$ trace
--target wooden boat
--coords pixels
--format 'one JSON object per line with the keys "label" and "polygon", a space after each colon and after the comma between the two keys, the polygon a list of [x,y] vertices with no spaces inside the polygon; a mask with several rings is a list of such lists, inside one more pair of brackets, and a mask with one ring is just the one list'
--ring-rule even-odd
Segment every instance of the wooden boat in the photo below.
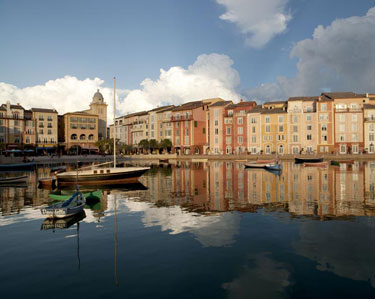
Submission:
{"label": "wooden boat", "polygon": [[245,168],[254,168],[263,169],[261,168],[265,169],[266,165],[270,165],[268,164],[262,163],[264,164],[253,162],[247,162],[249,163],[244,163]]}
{"label": "wooden boat", "polygon": [[304,162],[311,163],[318,163],[323,161],[323,158],[319,158],[317,157],[313,158],[309,158],[307,157],[301,158],[295,157],[295,163],[306,163]]}
{"label": "wooden boat", "polygon": [[99,168],[88,170],[78,170],[78,174],[74,171],[59,173],[56,175],[58,184],[58,186],[73,186],[77,184],[80,185],[101,185],[121,184],[136,183],[141,175],[142,175],[151,168],[145,167],[125,167],[117,168],[111,167],[113,168]]}
{"label": "wooden boat", "polygon": [[36,163],[34,162],[24,162],[26,163],[8,164],[1,164],[0,167],[0,171],[4,171],[21,170],[25,170],[32,169],[35,167]]}
{"label": "wooden boat", "polygon": [[72,216],[81,213],[83,210],[86,202],[85,198],[82,193],[77,188],[77,190],[70,198],[65,201],[61,203],[53,204],[47,207],[43,208],[41,208],[41,213],[49,218],[64,218]]}
{"label": "wooden boat", "polygon": [[[69,190],[58,190],[54,192],[52,192],[48,195],[51,199],[60,201],[64,201],[68,199],[72,196],[72,192]],[[97,190],[93,191],[84,191],[82,192],[87,202],[90,201],[98,201],[102,198],[102,194],[103,194],[101,190]]]}
{"label": "wooden boat", "polygon": [[39,179],[38,184],[38,188],[45,189],[54,189],[52,188],[56,187],[56,179],[54,178],[42,178],[44,179]]}
{"label": "wooden boat", "polygon": [[26,183],[28,176],[24,175],[25,176],[8,177],[0,178],[0,184],[4,184],[19,183]]}
{"label": "wooden boat", "polygon": [[320,162],[318,163],[304,163],[303,165],[306,167],[327,167],[328,163],[326,162]]}

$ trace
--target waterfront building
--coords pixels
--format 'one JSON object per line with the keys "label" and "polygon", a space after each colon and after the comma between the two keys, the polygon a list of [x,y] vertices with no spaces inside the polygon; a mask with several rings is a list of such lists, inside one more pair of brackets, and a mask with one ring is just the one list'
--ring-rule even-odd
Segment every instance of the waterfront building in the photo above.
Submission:
{"label": "waterfront building", "polygon": [[357,94],[350,92],[338,92],[336,93],[323,93],[322,96],[333,100],[334,108],[334,151],[341,154],[351,153],[356,154],[362,152],[364,147],[363,130],[363,103],[366,102],[366,95]]}
{"label": "waterfront building", "polygon": [[64,136],[60,140],[60,144],[65,147],[66,151],[73,147],[79,146],[80,148],[89,152],[93,150],[98,150],[94,143],[99,140],[98,134],[99,126],[99,117],[100,116],[83,112],[70,112],[66,113],[60,118],[59,129],[60,136]]}
{"label": "waterfront building", "polygon": [[287,122],[287,102],[283,101],[277,102],[267,102],[263,104],[263,108],[261,112],[260,111],[261,118],[260,122],[261,126],[261,149],[263,153],[268,154],[275,153],[282,154],[286,153],[288,141],[287,130],[288,129]]}
{"label": "waterfront building", "polygon": [[[211,154],[218,154],[222,155],[226,150],[226,138],[227,134],[231,134],[231,129],[224,122],[225,108],[234,103],[231,101],[219,101],[209,106],[207,121],[207,132],[208,132],[207,136],[208,140],[209,150]],[[231,148],[229,151],[231,152]]]}
{"label": "waterfront building", "polygon": [[129,122],[131,125],[130,129],[131,141],[131,145],[138,147],[139,142],[144,139],[148,140],[149,139],[148,124],[148,115],[147,111],[144,111],[132,114],[129,118]]}
{"label": "waterfront building", "polygon": [[251,110],[247,112],[247,134],[248,132],[247,141],[247,151],[252,154],[259,154],[262,150],[262,144],[261,121],[261,113],[264,109],[262,105],[258,105]]}
{"label": "waterfront building", "polygon": [[107,138],[107,105],[104,100],[103,96],[98,89],[96,93],[93,96],[92,101],[90,104],[90,109],[82,111],[83,112],[95,115],[99,116],[98,117],[98,136],[99,140],[101,140]]}
{"label": "waterfront building", "polygon": [[288,100],[288,125],[289,123],[288,134],[289,145],[288,152],[291,154],[298,154],[302,152],[302,136],[303,126],[302,128],[303,122],[303,99],[298,98],[294,100],[292,99]]}
{"label": "waterfront building", "polygon": [[318,123],[317,128],[318,126],[317,143],[317,152],[321,154],[326,153],[334,153],[334,146],[335,142],[334,135],[334,106],[333,99],[327,97],[322,94],[316,104],[317,106],[317,119]]}
{"label": "waterfront building", "polygon": [[223,100],[219,98],[190,102],[189,102],[176,107],[171,110],[171,120],[173,128],[173,137],[172,141],[173,145],[173,151],[177,153],[192,154],[199,154],[204,152],[204,146],[208,147],[207,144],[207,126],[207,112],[210,105]]}
{"label": "waterfront building", "polygon": [[172,112],[171,111],[176,107],[173,105],[169,105],[171,106],[167,106],[161,107],[164,109],[161,109],[156,112],[158,131],[159,131],[158,138],[157,140],[160,141],[164,139],[169,139],[172,143],[173,133],[173,125],[171,121]]}
{"label": "waterfront building", "polygon": [[23,142],[26,146],[27,145],[35,146],[36,140],[36,135],[35,122],[33,119],[31,110],[24,110],[24,129]]}
{"label": "waterfront building", "polygon": [[25,109],[19,104],[13,105],[8,101],[7,103],[0,106],[0,143],[5,144],[7,148],[12,148],[20,146],[23,142],[24,130],[24,113]]}
{"label": "waterfront building", "polygon": [[375,153],[375,105],[371,104],[365,104],[363,105],[364,111],[364,148],[366,152],[371,153]]}
{"label": "waterfront building", "polygon": [[251,111],[256,106],[256,102],[252,101],[245,101],[241,100],[238,104],[231,104],[225,107],[224,121],[225,129],[225,153],[228,154],[234,153],[239,154],[247,153],[247,139],[248,135],[247,116],[247,112]]}
{"label": "waterfront building", "polygon": [[32,118],[35,122],[36,138],[36,150],[45,152],[52,151],[57,147],[58,141],[58,113],[55,109],[35,108],[31,108],[32,114]]}

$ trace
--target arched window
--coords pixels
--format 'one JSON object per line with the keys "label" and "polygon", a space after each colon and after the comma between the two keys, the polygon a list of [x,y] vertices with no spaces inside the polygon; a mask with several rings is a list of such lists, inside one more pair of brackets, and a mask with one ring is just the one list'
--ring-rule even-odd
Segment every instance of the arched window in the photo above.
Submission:
{"label": "arched window", "polygon": [[80,136],[80,140],[85,140],[86,138],[85,134],[81,134]]}
{"label": "arched window", "polygon": [[279,148],[279,154],[283,154],[284,153],[284,149],[283,145],[280,145]]}
{"label": "arched window", "polygon": [[77,135],[76,134],[72,134],[71,136],[71,140],[77,140]]}
{"label": "arched window", "polygon": [[88,140],[94,140],[94,136],[95,135],[91,134],[88,136]]}
{"label": "arched window", "polygon": [[267,145],[265,150],[266,154],[270,154],[271,153],[271,149],[269,145]]}

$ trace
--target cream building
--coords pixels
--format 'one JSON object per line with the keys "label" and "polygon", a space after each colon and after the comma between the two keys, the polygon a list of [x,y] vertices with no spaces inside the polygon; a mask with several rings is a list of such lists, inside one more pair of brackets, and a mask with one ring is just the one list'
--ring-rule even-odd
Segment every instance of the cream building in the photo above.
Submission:
{"label": "cream building", "polygon": [[17,104],[18,105],[13,105],[8,101],[7,103],[0,106],[0,142],[5,144],[9,147],[21,145],[23,143],[24,123],[24,109],[21,105]]}
{"label": "cream building", "polygon": [[371,104],[364,104],[364,147],[366,151],[367,152],[372,154],[375,153],[375,105]]}
{"label": "cream building", "polygon": [[167,106],[162,110],[157,111],[156,116],[157,114],[157,125],[159,128],[159,132],[158,141],[160,141],[163,139],[167,139],[171,141],[172,143],[173,131],[173,127],[171,119],[172,113],[171,111],[176,107],[172,104],[171,106]]}
{"label": "cream building", "polygon": [[259,105],[254,108],[248,112],[247,117],[247,124],[248,128],[247,133],[248,133],[247,144],[248,151],[252,154],[257,154],[261,152],[262,148],[261,122],[262,118],[261,117],[261,112],[265,109],[260,105]]}
{"label": "cream building", "polygon": [[57,146],[58,138],[58,114],[55,109],[33,108],[31,109],[33,116],[31,117],[35,120],[36,136],[36,140],[37,150],[43,150],[47,151],[52,149]]}

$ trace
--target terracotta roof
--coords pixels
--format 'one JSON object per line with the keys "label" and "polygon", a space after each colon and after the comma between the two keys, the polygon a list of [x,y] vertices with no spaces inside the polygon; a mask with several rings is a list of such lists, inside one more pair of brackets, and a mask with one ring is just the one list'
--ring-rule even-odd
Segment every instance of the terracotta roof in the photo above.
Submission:
{"label": "terracotta roof", "polygon": [[[10,108],[13,109],[20,109],[24,110],[24,108],[20,105],[16,104],[18,105],[12,105],[11,103]],[[6,111],[6,104],[2,104],[1,107],[4,107]]]}
{"label": "terracotta roof", "polygon": [[232,104],[226,107],[228,109],[232,109],[242,107],[252,106],[256,105],[256,102],[254,101],[242,101],[244,102],[240,102],[236,104]]}
{"label": "terracotta roof", "polygon": [[260,113],[263,114],[274,114],[287,113],[287,110],[282,108],[274,108],[272,109],[262,109],[264,110]]}
{"label": "terracotta roof", "polygon": [[324,92],[326,93],[322,93],[322,97],[323,95],[325,96],[332,99],[337,99],[354,98],[362,98],[366,96],[362,94],[356,94],[352,92]]}
{"label": "terracotta roof", "polygon": [[148,111],[149,112],[159,112],[168,111],[166,110],[171,109],[175,107],[174,105],[168,105],[170,106],[166,106],[158,107]]}
{"label": "terracotta roof", "polygon": [[225,106],[234,102],[230,101],[219,101],[209,106],[210,107],[214,107]]}
{"label": "terracotta roof", "polygon": [[189,102],[176,107],[171,111],[178,111],[189,110],[201,107],[205,105],[209,105],[209,103],[204,103],[201,101],[196,101],[192,102]]}
{"label": "terracotta roof", "polygon": [[257,105],[257,106],[247,112],[248,113],[260,113],[264,110],[266,109],[261,106],[263,105]]}
{"label": "terracotta roof", "polygon": [[270,102],[266,102],[262,105],[266,105],[279,104],[287,104],[287,101],[268,101]]}
{"label": "terracotta roof", "polygon": [[56,113],[58,112],[54,109],[37,108],[36,108],[31,108],[31,111],[34,112],[39,112],[52,113]]}

